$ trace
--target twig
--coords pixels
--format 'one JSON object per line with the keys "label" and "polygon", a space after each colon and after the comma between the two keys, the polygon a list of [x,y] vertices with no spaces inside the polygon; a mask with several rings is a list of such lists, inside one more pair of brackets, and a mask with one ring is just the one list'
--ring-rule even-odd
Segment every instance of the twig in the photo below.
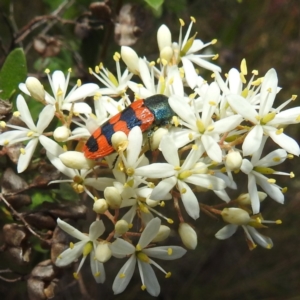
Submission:
{"label": "twig", "polygon": [[46,244],[50,244],[50,241],[47,239],[45,239],[33,230],[29,224],[24,218],[24,217],[19,214],[10,204],[4,197],[2,193],[0,193],[0,197],[2,200],[11,211],[12,211],[13,215],[23,222],[24,226],[35,236],[42,241],[48,243]]}
{"label": "twig", "polygon": [[[9,279],[2,276],[0,276],[0,279],[6,282],[11,282],[9,283],[16,282],[22,280],[23,277],[21,276],[18,277],[13,279]],[[13,273],[10,269],[6,269],[4,270],[0,270],[0,273]]]}

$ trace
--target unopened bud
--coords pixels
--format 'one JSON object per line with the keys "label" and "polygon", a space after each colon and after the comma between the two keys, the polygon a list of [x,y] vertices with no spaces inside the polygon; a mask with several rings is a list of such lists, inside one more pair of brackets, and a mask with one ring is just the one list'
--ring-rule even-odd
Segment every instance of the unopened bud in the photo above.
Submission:
{"label": "unopened bud", "polygon": [[138,74],[139,72],[139,59],[137,53],[131,48],[127,46],[122,46],[121,49],[121,55],[122,59],[131,73]]}
{"label": "unopened bud", "polygon": [[122,202],[122,200],[121,196],[117,188],[113,187],[106,187],[104,191],[104,196],[110,208],[115,209],[121,208],[120,207]]}
{"label": "unopened bud", "polygon": [[76,151],[68,151],[59,155],[59,157],[63,164],[67,167],[75,169],[90,169],[94,167],[95,163],[95,161],[90,159],[87,159],[84,155],[83,153]]}
{"label": "unopened bud", "polygon": [[26,86],[32,97],[40,102],[44,102],[45,100],[45,91],[43,86],[37,78],[33,77],[28,77],[25,83]]}
{"label": "unopened bud", "polygon": [[98,199],[94,202],[93,209],[97,214],[104,214],[107,210],[108,209],[108,205],[105,199],[101,198],[102,199]]}
{"label": "unopened bud", "polygon": [[244,210],[239,208],[224,208],[221,214],[224,221],[230,223],[230,224],[241,225],[247,225],[251,219],[247,211]]}
{"label": "unopened bud", "polygon": [[155,150],[159,148],[159,145],[161,141],[162,137],[168,133],[168,130],[166,128],[162,128],[162,127],[154,131],[154,132],[152,136],[151,143],[151,150]]}
{"label": "unopened bud", "polygon": [[125,233],[129,230],[129,226],[128,222],[122,219],[118,221],[117,221],[115,225],[115,231],[117,235],[121,235]]}
{"label": "unopened bud", "polygon": [[170,229],[169,227],[164,225],[160,225],[159,231],[158,232],[156,236],[152,241],[153,242],[159,242],[164,240],[167,239],[170,233]]}
{"label": "unopened bud", "polygon": [[163,25],[160,26],[157,32],[157,39],[159,50],[162,51],[162,49],[168,46],[169,48],[172,44],[172,39],[171,32],[167,26],[163,24]]}
{"label": "unopened bud", "polygon": [[[240,205],[245,205],[243,206],[250,205],[251,205],[251,201],[249,193],[244,193],[246,194],[241,194],[237,199],[237,200]],[[257,192],[258,193],[259,201],[262,202],[267,196],[267,194],[263,192],[259,192],[261,191]]]}
{"label": "unopened bud", "polygon": [[225,163],[227,168],[232,171],[239,170],[241,166],[242,162],[242,157],[239,151],[231,151],[227,154]]}
{"label": "unopened bud", "polygon": [[58,142],[62,142],[66,141],[69,137],[70,136],[70,132],[69,128],[68,128],[65,126],[61,126],[57,127],[54,131],[53,134],[54,139]]}
{"label": "unopened bud", "polygon": [[179,234],[183,243],[184,244],[186,248],[193,250],[196,248],[197,244],[197,235],[195,231],[189,224],[185,223],[180,223],[179,228]]}
{"label": "unopened bud", "polygon": [[170,61],[173,55],[173,49],[169,46],[167,46],[163,48],[160,52],[160,58],[166,60],[168,62]]}
{"label": "unopened bud", "polygon": [[111,140],[113,148],[118,152],[120,151],[124,151],[127,147],[128,143],[128,139],[127,135],[124,132],[120,131],[116,131],[112,136]]}
{"label": "unopened bud", "polygon": [[111,258],[112,254],[111,249],[110,251],[109,244],[106,242],[100,242],[97,247],[95,252],[95,256],[98,261],[102,263],[104,263],[108,261]]}

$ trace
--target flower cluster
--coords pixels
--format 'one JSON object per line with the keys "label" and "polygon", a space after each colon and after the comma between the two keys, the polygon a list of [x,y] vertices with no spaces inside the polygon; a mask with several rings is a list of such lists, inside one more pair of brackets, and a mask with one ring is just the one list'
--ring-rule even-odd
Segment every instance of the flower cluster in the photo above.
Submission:
{"label": "flower cluster", "polygon": [[[175,210],[178,216],[177,226],[183,245],[188,249],[195,249],[197,245],[197,221],[201,209],[219,215],[229,224],[216,233],[217,239],[226,239],[235,233],[239,225],[243,227],[250,250],[258,245],[268,249],[273,246],[272,240],[260,233],[257,229],[264,228],[266,223],[281,223],[263,220],[259,204],[268,196],[282,205],[286,189],[277,185],[272,175],[281,175],[293,177],[293,173],[278,172],[272,168],[300,153],[298,143],[283,132],[286,125],[300,123],[300,106],[284,110],[288,104],[297,98],[293,95],[290,99],[276,107],[275,99],[280,90],[276,71],[272,68],[262,77],[258,77],[258,71],[253,71],[251,78],[247,81],[247,67],[244,59],[239,70],[232,68],[226,76],[222,76],[220,67],[209,61],[217,59],[218,55],[201,54],[202,50],[216,42],[204,43],[194,35],[190,36],[195,21],[193,17],[186,32],[183,36],[184,21],[180,20],[180,33],[178,41],[174,42],[170,30],[164,24],[158,29],[157,38],[159,52],[156,63],[138,55],[131,47],[122,47],[121,52],[114,55],[116,66],[116,76],[101,64],[90,72],[100,83],[78,83],[68,92],[70,70],[66,78],[62,71],[54,71],[51,77],[47,69],[52,94],[45,91],[43,85],[35,77],[28,77],[25,83],[20,84],[21,91],[45,105],[35,126],[23,95],[17,97],[17,111],[13,115],[23,121],[23,126],[1,122],[0,146],[8,146],[18,142],[28,142],[21,149],[17,167],[20,174],[30,165],[36,146],[40,142],[45,149],[48,159],[65,177],[52,183],[69,182],[77,193],[85,193],[94,200],[95,221],[91,224],[89,234],[84,234],[60,219],[56,221],[60,228],[80,241],[74,244],[58,256],[55,263],[60,268],[76,260],[82,253],[83,257],[75,274],[75,279],[85,259],[90,253],[92,274],[97,282],[105,282],[104,263],[111,259],[128,257],[127,261],[117,274],[112,288],[115,294],[123,292],[132,277],[136,263],[139,270],[143,288],[156,297],[161,290],[151,264],[170,277],[171,273],[167,272],[152,259],[173,260],[183,256],[187,250],[180,246],[156,246],[155,244],[167,239],[174,221],[170,217],[170,210]],[[210,192],[222,200],[223,211],[202,203],[204,192]],[[248,191],[239,190],[236,173],[248,179]],[[279,148],[265,155],[265,143],[271,141]],[[47,127],[55,117],[58,121],[59,126],[52,132],[47,132]],[[105,222],[113,222],[114,230],[105,237]],[[213,75],[209,82],[203,78],[204,71],[210,71]],[[93,96],[93,106],[83,99]],[[126,67],[122,75],[120,63],[121,58]],[[133,224],[139,224],[141,228],[135,233]],[[132,91],[136,98],[130,102],[129,95]],[[230,198],[235,193],[236,199]]]}

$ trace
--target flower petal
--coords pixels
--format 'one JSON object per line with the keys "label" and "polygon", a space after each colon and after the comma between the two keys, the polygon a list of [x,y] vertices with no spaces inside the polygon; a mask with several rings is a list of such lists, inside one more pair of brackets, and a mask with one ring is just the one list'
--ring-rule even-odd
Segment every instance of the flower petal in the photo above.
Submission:
{"label": "flower petal", "polygon": [[38,130],[37,129],[34,123],[30,112],[26,102],[23,96],[22,95],[18,95],[16,102],[16,104],[18,111],[19,111],[21,120],[27,125],[30,130],[34,131]]}
{"label": "flower petal", "polygon": [[21,153],[18,160],[18,164],[17,168],[18,172],[19,173],[23,172],[28,166],[35,150],[38,143],[38,138],[34,138],[29,141],[24,150],[25,150],[25,153],[23,154]]}
{"label": "flower petal", "polygon": [[179,190],[181,194],[182,201],[186,211],[189,215],[191,217],[194,219],[195,219],[199,218],[200,210],[199,204],[197,198],[189,186],[184,182],[179,180],[178,183]]}
{"label": "flower petal", "polygon": [[89,237],[81,232],[77,229],[69,224],[65,222],[59,218],[57,220],[57,225],[64,231],[75,238],[79,240],[81,240],[85,242],[86,244],[89,239]]}
{"label": "flower petal", "polygon": [[152,219],[146,226],[143,232],[142,233],[138,243],[142,249],[146,247],[156,236],[159,230],[161,224],[161,220],[160,219],[156,217],[157,218]]}
{"label": "flower petal", "polygon": [[102,220],[96,220],[98,221],[94,221],[90,226],[89,233],[89,239],[93,241],[95,240],[103,234],[105,230],[105,228],[104,224]]}
{"label": "flower petal", "polygon": [[178,246],[158,246],[160,247],[155,247],[151,248],[143,249],[143,253],[147,254],[148,256],[152,258],[156,258],[164,260],[172,260],[180,258],[188,251],[182,247]]}
{"label": "flower petal", "polygon": [[216,238],[222,240],[226,239],[232,236],[236,231],[238,227],[239,226],[234,224],[231,224],[227,225],[218,231],[215,235]]}
{"label": "flower petal", "polygon": [[257,151],[261,144],[263,135],[263,129],[261,125],[257,125],[252,128],[252,129],[248,134],[245,139],[243,143],[242,150],[243,148],[243,155],[245,156],[253,154],[256,150]]}

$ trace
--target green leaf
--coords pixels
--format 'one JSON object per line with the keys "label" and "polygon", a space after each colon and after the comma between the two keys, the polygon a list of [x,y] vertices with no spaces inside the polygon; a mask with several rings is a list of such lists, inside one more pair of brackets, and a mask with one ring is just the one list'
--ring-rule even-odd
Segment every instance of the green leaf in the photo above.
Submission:
{"label": "green leaf", "polygon": [[164,0],[145,0],[146,3],[151,7],[156,10],[160,9],[160,8],[164,2]]}
{"label": "green leaf", "polygon": [[51,203],[55,201],[50,193],[51,192],[44,192],[46,191],[41,192],[39,191],[35,191],[32,195],[31,200],[32,198],[32,203],[29,207],[32,209],[35,208],[45,202],[49,202]]}
{"label": "green leaf", "polygon": [[0,97],[4,100],[9,99],[18,87],[19,83],[24,82],[26,78],[27,74],[26,58],[24,52],[22,48],[16,48],[8,55],[0,72],[0,90],[2,90]]}

